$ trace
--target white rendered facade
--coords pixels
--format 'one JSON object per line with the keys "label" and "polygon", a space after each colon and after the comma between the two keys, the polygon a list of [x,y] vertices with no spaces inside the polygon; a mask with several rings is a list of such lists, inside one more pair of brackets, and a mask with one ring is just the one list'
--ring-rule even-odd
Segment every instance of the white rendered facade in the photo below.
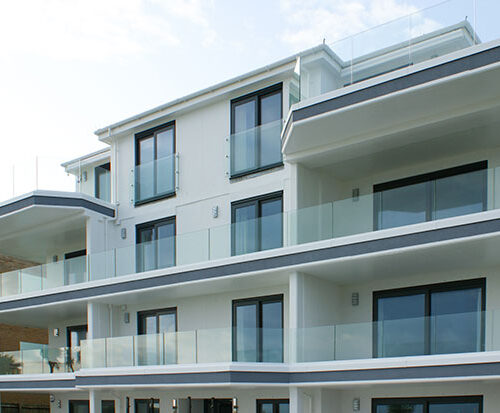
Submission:
{"label": "white rendered facade", "polygon": [[[462,413],[497,412],[500,374],[499,182],[500,152],[497,135],[500,106],[500,47],[497,42],[478,43],[466,22],[415,41],[420,48],[411,66],[400,67],[402,45],[347,64],[323,45],[95,132],[110,148],[63,164],[78,180],[75,194],[39,191],[0,204],[0,253],[41,265],[1,275],[0,321],[7,324],[48,328],[49,347],[22,346],[0,378],[0,391],[51,393],[50,412],[103,411],[112,400],[116,412],[142,412],[206,412],[387,412],[390,406],[412,405],[413,412],[437,412],[440,405]],[[263,110],[269,96],[280,96],[280,114],[275,120],[277,105]],[[237,109],[249,101],[255,110],[238,115]],[[403,305],[391,302],[402,296],[410,300]],[[441,299],[448,292],[461,298]]]}

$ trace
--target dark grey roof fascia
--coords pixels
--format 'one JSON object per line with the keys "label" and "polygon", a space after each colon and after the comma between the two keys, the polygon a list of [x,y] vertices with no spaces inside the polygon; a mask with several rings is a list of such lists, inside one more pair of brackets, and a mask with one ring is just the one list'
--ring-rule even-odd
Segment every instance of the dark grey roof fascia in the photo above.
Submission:
{"label": "dark grey roof fascia", "polygon": [[77,197],[64,197],[44,195],[31,195],[0,206],[0,217],[32,206],[51,206],[74,207],[78,207],[87,209],[109,217],[115,217],[115,209],[107,207],[83,198]]}

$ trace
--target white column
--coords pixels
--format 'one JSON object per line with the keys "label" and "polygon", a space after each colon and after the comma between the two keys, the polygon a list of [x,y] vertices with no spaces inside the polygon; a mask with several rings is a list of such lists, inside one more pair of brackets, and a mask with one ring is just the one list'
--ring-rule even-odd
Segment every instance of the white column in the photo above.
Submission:
{"label": "white column", "polygon": [[296,387],[290,387],[290,396],[289,400],[290,404],[290,413],[313,413],[313,400],[311,396],[303,392],[300,388]]}
{"label": "white column", "polygon": [[87,304],[88,332],[87,336],[89,340],[90,339],[105,338],[112,336],[110,329],[111,325],[110,320],[110,310],[109,312],[110,305],[90,302]]}
{"label": "white column", "polygon": [[101,413],[101,404],[99,398],[98,398],[95,390],[90,390],[89,393],[89,404],[90,410],[89,408],[89,413]]}

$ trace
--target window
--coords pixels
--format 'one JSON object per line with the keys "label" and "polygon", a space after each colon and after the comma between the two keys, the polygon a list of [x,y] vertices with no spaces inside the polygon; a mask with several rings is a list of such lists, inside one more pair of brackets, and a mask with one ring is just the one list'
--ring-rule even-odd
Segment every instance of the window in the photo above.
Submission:
{"label": "window", "polygon": [[95,194],[96,198],[109,202],[110,202],[111,198],[111,184],[110,167],[110,163],[106,163],[95,168]]}
{"label": "window", "polygon": [[141,224],[136,227],[137,259],[137,272],[141,272],[173,266],[175,265],[175,243],[176,225],[175,216],[157,221]]}
{"label": "window", "polygon": [[289,413],[289,400],[274,400],[257,400],[257,413]]}
{"label": "window", "polygon": [[232,203],[232,255],[237,255],[275,248],[281,247],[283,242],[282,203],[282,193],[280,192]]}
{"label": "window", "polygon": [[69,400],[69,413],[89,413],[89,401],[87,400]]}
{"label": "window", "polygon": [[67,336],[68,358],[67,362],[69,370],[73,372],[80,369],[81,361],[81,355],[80,351],[81,341],[87,339],[87,332],[88,330],[87,325],[81,325],[79,326],[73,326],[67,327]]}
{"label": "window", "polygon": [[101,413],[115,413],[115,401],[113,400],[103,400],[101,403]]}
{"label": "window", "polygon": [[485,211],[487,207],[487,161],[476,163],[404,179],[376,185],[374,187],[374,229],[384,229],[473,213]]}
{"label": "window", "polygon": [[160,411],[159,399],[156,399],[152,398],[150,399],[135,399],[135,413],[159,413]]}
{"label": "window", "polygon": [[[207,399],[203,400],[203,412],[210,413],[233,413],[232,403],[232,399],[217,399],[213,398],[211,399]],[[194,407],[193,404],[197,404],[198,400],[194,399],[191,407]],[[193,411],[197,411],[194,408]]]}
{"label": "window", "polygon": [[442,354],[484,351],[484,320],[483,313],[485,309],[485,279],[463,281],[379,292],[374,292],[374,357],[390,357],[431,354]]}
{"label": "window", "polygon": [[137,338],[136,348],[138,365],[148,365],[173,364],[177,362],[177,350],[176,341],[177,321],[177,308],[161,309],[144,311],[138,313],[138,334],[141,336]]}
{"label": "window", "polygon": [[135,205],[171,196],[175,193],[175,123],[172,122],[143,132],[136,135],[136,157],[135,180]]}
{"label": "window", "polygon": [[282,83],[236,99],[231,102],[231,177],[236,177],[260,170],[268,169],[282,164],[281,148],[282,104]]}
{"label": "window", "polygon": [[283,295],[273,296],[240,300],[233,301],[233,360],[243,362],[283,362]]}
{"label": "window", "polygon": [[463,396],[461,397],[443,397],[421,398],[412,398],[404,399],[400,398],[390,399],[372,399],[372,413],[460,413],[482,413],[483,409],[483,400],[482,396]]}
{"label": "window", "polygon": [[84,282],[86,281],[86,267],[87,269],[86,250],[84,249],[82,250],[76,251],[65,254],[64,269],[65,285],[71,285]]}

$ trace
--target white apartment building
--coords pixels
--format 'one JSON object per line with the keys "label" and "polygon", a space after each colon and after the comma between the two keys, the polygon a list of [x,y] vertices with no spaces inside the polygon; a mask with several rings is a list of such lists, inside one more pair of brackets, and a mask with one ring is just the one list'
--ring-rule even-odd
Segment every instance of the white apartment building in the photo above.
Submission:
{"label": "white apartment building", "polygon": [[0,324],[47,329],[48,345],[20,340],[19,350],[0,352],[0,391],[5,399],[10,393],[46,395],[51,413],[254,413],[497,413],[500,402],[500,41],[481,39],[468,20],[386,44],[377,50],[359,54],[347,56],[325,44],[95,131],[108,148],[65,163],[62,167],[76,178],[76,192],[36,191],[0,203],[0,255],[28,264],[0,274]]}

